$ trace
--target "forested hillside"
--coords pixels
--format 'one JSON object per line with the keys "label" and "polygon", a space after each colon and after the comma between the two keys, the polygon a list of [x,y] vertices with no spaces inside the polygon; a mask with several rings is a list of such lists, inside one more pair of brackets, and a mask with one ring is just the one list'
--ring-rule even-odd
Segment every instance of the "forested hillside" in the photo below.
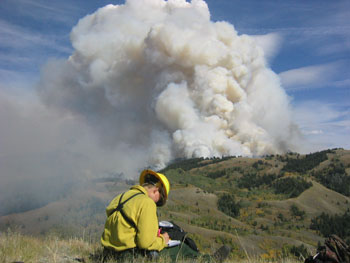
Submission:
{"label": "forested hillside", "polygon": [[[197,200],[194,205],[180,208],[170,205],[166,215],[178,221],[183,221],[187,224],[230,234],[232,239],[232,243],[236,243],[236,233],[243,239],[249,240],[253,243],[262,238],[269,243],[281,248],[285,245],[315,247],[318,242],[322,242],[324,237],[330,234],[336,234],[350,242],[350,229],[348,225],[350,213],[349,197],[350,185],[350,152],[342,149],[334,149],[303,155],[292,153],[281,155],[273,155],[257,158],[228,157],[223,159],[196,159],[179,161],[169,166],[162,171],[170,178],[177,188],[195,188],[198,193],[202,192],[210,198],[216,199],[215,205],[219,211],[226,214],[215,217],[212,207],[198,201],[199,197],[188,197]],[[252,250],[265,247],[264,242],[259,242]],[[188,217],[188,212],[192,212],[191,219],[186,221]]]}
{"label": "forested hillside", "polygon": [[[231,157],[206,159],[200,158],[185,160],[178,160],[161,171],[168,177],[171,183],[171,190],[167,205],[159,209],[158,213],[161,220],[171,220],[182,226],[196,242],[202,251],[210,251],[223,244],[230,244],[233,248],[233,257],[242,258],[246,257],[246,253],[268,259],[283,257],[286,253],[296,255],[313,253],[318,243],[323,242],[324,237],[332,233],[340,236],[349,242],[350,238],[350,176],[350,150],[334,149],[304,155],[293,153],[282,155],[271,155],[257,158]],[[98,178],[81,184],[70,193],[40,208],[7,215],[0,217],[0,230],[15,229],[23,233],[44,236],[51,234],[64,238],[73,236],[87,238],[92,242],[97,242],[103,229],[105,217],[104,209],[110,200],[117,194],[129,188],[135,181],[118,176],[105,178]]]}

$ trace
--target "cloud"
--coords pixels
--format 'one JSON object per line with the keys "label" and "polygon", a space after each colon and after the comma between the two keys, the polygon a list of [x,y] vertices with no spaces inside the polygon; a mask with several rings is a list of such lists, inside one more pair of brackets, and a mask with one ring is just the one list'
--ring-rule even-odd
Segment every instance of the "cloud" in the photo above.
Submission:
{"label": "cloud", "polygon": [[321,130],[311,130],[309,131],[304,131],[304,134],[308,135],[312,134],[311,135],[323,134],[323,131]]}
{"label": "cloud", "polygon": [[318,88],[323,87],[331,81],[337,71],[341,67],[341,63],[330,63],[332,64],[327,64],[311,66],[293,69],[280,73],[279,76],[281,78],[282,86],[288,90],[298,90],[308,88]]}
{"label": "cloud", "polygon": [[262,35],[258,35],[254,36],[255,39],[258,45],[261,46],[264,51],[265,56],[269,61],[274,58],[279,51],[281,47],[282,41],[282,36],[277,33],[268,33],[270,34]]}
{"label": "cloud", "polygon": [[58,44],[57,37],[53,34],[47,34],[43,35],[37,32],[32,31],[17,25],[12,24],[6,21],[0,19],[0,32],[1,40],[0,45],[4,48],[9,48],[7,47],[16,48],[19,52],[23,49],[43,47],[65,53],[71,52],[71,48]]}
{"label": "cloud", "polygon": [[[207,4],[203,1],[184,2],[170,1],[139,1],[131,0],[120,6],[108,5],[85,17],[72,29],[71,38],[74,51],[68,60],[52,60],[43,70],[38,90],[44,102],[48,105],[81,117],[98,135],[102,143],[109,147],[118,147],[119,142],[126,142],[131,148],[148,149],[153,153],[148,165],[160,167],[176,157],[207,157],[233,155],[245,155],[249,156],[283,152],[289,149],[296,149],[297,129],[291,118],[288,97],[280,86],[278,76],[267,67],[263,49],[258,45],[263,43],[266,51],[271,54],[272,48],[277,46],[277,35],[255,38],[245,35],[239,36],[231,24],[224,22],[211,22]],[[158,153],[155,149],[168,149]],[[155,159],[163,163],[153,163]]]}
{"label": "cloud", "polygon": [[[17,79],[22,73],[7,69],[0,70],[0,168],[0,203],[13,192],[22,190],[26,185],[31,184],[27,191],[38,194],[44,189],[51,189],[57,193],[65,188],[65,183],[79,181],[111,173],[122,172],[130,178],[136,178],[140,170],[146,167],[161,168],[174,158],[185,157],[240,155],[252,156],[268,153],[282,153],[288,150],[308,152],[331,147],[349,147],[349,116],[334,106],[315,102],[306,102],[295,106],[295,117],[287,95],[280,85],[280,79],[267,65],[266,58],[272,59],[280,47],[282,34],[269,34],[265,36],[238,35],[233,26],[225,22],[212,22],[206,4],[201,1],[186,3],[179,1],[148,1],[132,0],[121,6],[109,5],[81,19],[73,29],[71,35],[73,50],[57,43],[55,36],[33,33],[25,28],[0,20],[0,34],[3,41],[0,45],[28,49],[37,46],[71,54],[68,59],[51,59],[42,70],[41,78],[38,88],[40,100],[30,93],[30,98],[13,91],[13,86],[8,86],[10,79]],[[332,80],[332,73],[339,67],[337,63],[295,69],[279,74],[287,90],[294,90],[308,86],[315,87]],[[24,56],[13,58],[2,55],[3,60],[15,64],[28,63],[31,59]],[[28,1],[41,9],[49,10],[44,2]],[[299,125],[304,136],[312,143],[308,144],[301,139]],[[348,81],[339,81],[338,85],[346,88]],[[22,87],[26,80],[26,75],[21,82]],[[45,185],[36,184],[45,181]],[[40,197],[48,196],[47,192]]]}
{"label": "cloud", "polygon": [[80,10],[75,1],[73,2],[59,1],[49,2],[41,0],[12,0],[5,8],[12,10],[16,10],[16,14],[17,13],[23,18],[43,21],[48,21],[51,23],[57,23],[61,25],[70,25],[75,22],[76,15]]}
{"label": "cloud", "polygon": [[[317,101],[306,101],[296,105],[295,108],[295,112],[298,117],[298,122],[301,126],[301,128],[312,125],[316,125],[328,123],[328,122],[342,117],[344,113],[336,110],[335,108],[330,105],[325,104]],[[311,123],[310,120],[314,120]]]}
{"label": "cloud", "polygon": [[[136,162],[140,156],[131,149],[127,149],[128,145],[121,143],[117,151],[111,151],[105,147],[101,147],[96,137],[89,126],[79,116],[75,116],[67,112],[58,111],[49,108],[42,104],[39,99],[32,94],[26,96],[22,93],[18,94],[0,90],[0,131],[1,135],[0,142],[0,158],[15,158],[25,156],[52,155],[53,153],[64,154],[75,156],[77,160],[76,167],[73,174],[80,173],[82,176],[84,171],[92,170],[88,173],[93,174],[98,171],[114,169],[116,159],[123,160],[117,165],[124,170],[137,171],[138,168],[135,168],[125,160],[127,155],[131,153]],[[43,169],[47,169],[56,161],[52,160],[45,165],[36,167],[38,170]],[[59,166],[56,170],[60,170]]]}
{"label": "cloud", "polygon": [[71,48],[67,45],[62,43],[61,39],[52,33],[46,34],[37,32],[21,26],[16,25],[0,19],[0,48],[2,51],[0,55],[0,72],[1,86],[20,86],[24,87],[26,85],[31,89],[33,81],[38,79],[39,71],[40,66],[46,62],[48,54],[57,54],[59,55],[71,53]]}
{"label": "cloud", "polygon": [[61,11],[57,6],[53,7],[52,4],[49,4],[48,6],[47,2],[38,0],[35,1],[31,0],[17,0],[18,4],[25,5],[31,7],[33,8],[31,9],[43,9],[50,12],[55,12],[60,14],[65,13],[66,13],[65,11]]}
{"label": "cloud", "polygon": [[13,56],[12,54],[4,53],[0,54],[0,59],[1,63],[8,64],[26,64],[32,62],[32,58],[31,58],[27,56]]}
{"label": "cloud", "polygon": [[0,216],[21,207],[22,211],[32,207],[26,207],[26,204],[36,207],[61,197],[72,189],[76,183],[82,184],[92,178],[100,177],[119,172],[123,172],[131,178],[137,177],[140,167],[133,165],[136,163],[144,167],[147,162],[147,149],[131,149],[128,145],[121,143],[113,151],[99,145],[98,141],[85,122],[78,117],[67,113],[58,112],[48,108],[32,95],[26,96],[22,93],[18,94],[7,92],[7,89],[0,89],[0,204]]}
{"label": "cloud", "polygon": [[340,88],[348,88],[349,90],[350,86],[350,79],[345,79],[343,80],[335,81],[334,84],[335,87]]}
{"label": "cloud", "polygon": [[338,42],[331,41],[327,41],[327,43],[321,46],[316,47],[316,52],[317,50],[318,55],[325,56],[333,55],[336,53],[340,54],[344,53],[348,53],[350,50],[350,33],[348,33],[347,37],[342,41],[336,41]]}
{"label": "cloud", "polygon": [[308,148],[314,151],[331,148],[343,148],[350,149],[350,117],[349,110],[345,110],[337,105],[327,104],[317,101],[305,101],[295,105],[294,108],[295,119],[300,127],[302,132],[306,137],[309,144]]}
{"label": "cloud", "polygon": [[0,67],[0,80],[1,78],[0,87],[0,92],[2,89],[5,93],[5,91],[10,94],[22,94],[31,93],[35,92],[33,91],[35,85],[34,84],[38,81],[38,77],[37,75],[33,75],[32,72],[22,72],[18,70],[11,70],[1,69]]}

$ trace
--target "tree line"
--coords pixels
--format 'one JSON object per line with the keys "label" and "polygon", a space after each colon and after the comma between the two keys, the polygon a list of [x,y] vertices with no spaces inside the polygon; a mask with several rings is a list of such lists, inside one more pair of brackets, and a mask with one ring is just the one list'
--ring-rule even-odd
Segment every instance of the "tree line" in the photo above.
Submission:
{"label": "tree line", "polygon": [[335,151],[329,150],[324,150],[326,151],[322,151],[308,154],[301,158],[297,154],[297,158],[289,158],[288,156],[283,160],[287,162],[285,166],[283,167],[282,171],[290,172],[305,173],[319,165],[320,163],[328,159],[327,155],[328,153],[332,153]]}
{"label": "tree line", "polygon": [[332,234],[335,234],[349,243],[350,243],[350,212],[349,210],[343,214],[340,214],[330,215],[323,212],[318,216],[315,217],[311,219],[310,229],[316,230],[317,231],[325,237],[326,237]]}
{"label": "tree line", "polygon": [[246,188],[250,190],[253,188],[258,188],[265,185],[273,188],[276,194],[283,194],[290,198],[293,198],[298,196],[303,192],[312,186],[312,182],[308,182],[300,176],[294,177],[289,177],[281,178],[281,173],[280,175],[270,174],[259,175],[255,173],[244,174],[240,179],[239,177],[237,184],[239,188]]}
{"label": "tree line", "polygon": [[316,172],[312,173],[312,174],[316,179],[318,181],[323,185],[328,188],[347,196],[350,196],[350,176],[347,175],[343,164],[339,162],[335,163],[332,163],[326,168],[316,173]]}
{"label": "tree line", "polygon": [[[179,168],[185,171],[188,171],[192,169],[197,168],[211,164],[212,164],[224,161],[233,158],[235,158],[235,156],[228,156],[224,157],[217,157],[207,158],[199,157],[201,158],[181,159],[175,160],[175,162],[171,164],[168,165],[168,166],[159,172],[164,173],[169,170],[174,169],[179,169]],[[204,161],[208,161],[209,162],[204,162]]]}

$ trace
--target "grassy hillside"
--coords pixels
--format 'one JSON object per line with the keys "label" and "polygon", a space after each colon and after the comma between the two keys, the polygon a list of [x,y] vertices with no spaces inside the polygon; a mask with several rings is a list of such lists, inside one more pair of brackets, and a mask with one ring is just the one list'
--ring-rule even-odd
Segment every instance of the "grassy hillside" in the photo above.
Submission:
{"label": "grassy hillside", "polygon": [[[57,236],[51,235],[44,237],[36,237],[20,234],[17,232],[8,231],[0,234],[0,262],[17,262],[34,263],[41,262],[64,263],[72,263],[76,262],[95,263],[100,261],[102,250],[96,243],[92,243],[83,239],[74,238],[66,239],[57,238]],[[247,263],[266,263],[273,262],[262,258],[252,257],[238,260],[231,257],[226,260],[226,262]],[[300,261],[292,257],[287,257],[280,260],[281,263],[296,263]],[[169,262],[168,258],[160,258],[159,263]],[[137,262],[150,262],[143,259],[138,259]],[[179,259],[178,263],[185,262],[180,260]],[[105,263],[112,263],[112,260]],[[196,262],[202,262],[200,259]]]}
{"label": "grassy hillside", "polygon": [[[239,259],[259,258],[263,260],[285,257],[294,251],[313,254],[318,243],[323,241],[324,226],[328,221],[323,224],[323,228],[310,228],[311,224],[320,223],[324,218],[328,219],[338,215],[337,222],[341,222],[350,208],[350,150],[336,149],[305,155],[291,153],[284,155],[267,156],[260,158],[228,157],[224,158],[204,159],[200,158],[175,162],[162,171],[171,181],[171,190],[167,205],[159,209],[160,220],[171,220],[182,226],[196,242],[202,251],[210,253],[223,244],[229,244],[233,247],[232,258]],[[105,214],[104,210],[109,201],[117,194],[128,189],[133,182],[118,179],[95,180],[80,185],[80,189],[76,189],[70,195],[50,203],[43,207],[21,213],[12,214],[0,217],[0,231],[5,232],[9,229],[15,229],[21,233],[44,237],[51,236],[66,239],[72,237],[83,239],[95,245],[103,229]],[[344,239],[350,239],[350,231],[344,233]],[[331,217],[318,218],[323,213]]]}
{"label": "grassy hillside", "polygon": [[[191,232],[204,249],[213,244],[218,244],[228,242],[234,245],[237,254],[243,253],[242,246],[250,254],[258,254],[268,258],[272,257],[286,249],[293,247],[305,246],[312,253],[319,242],[323,242],[324,238],[321,232],[310,228],[311,220],[322,213],[332,215],[337,214],[341,215],[350,210],[350,199],[345,190],[350,188],[350,183],[347,179],[343,181],[345,191],[338,193],[336,189],[318,178],[320,173],[332,179],[335,166],[343,168],[342,178],[350,178],[350,152],[342,149],[337,149],[306,155],[301,155],[293,153],[281,156],[269,156],[262,158],[231,158],[206,160],[202,159],[185,160],[171,165],[163,171],[170,179],[173,184],[173,190],[170,195],[170,201],[160,214],[162,218],[170,218]],[[233,196],[231,209],[239,207],[239,214],[229,216],[218,209],[217,202],[224,194]]]}
{"label": "grassy hillside", "polygon": [[49,235],[40,238],[26,235],[19,234],[18,232],[6,231],[8,232],[2,232],[0,236],[0,262],[23,262],[27,263],[32,262],[77,262],[75,258],[84,258],[88,259],[89,253],[94,253],[98,248],[94,245],[84,240],[75,238],[73,239],[61,239],[54,235]]}

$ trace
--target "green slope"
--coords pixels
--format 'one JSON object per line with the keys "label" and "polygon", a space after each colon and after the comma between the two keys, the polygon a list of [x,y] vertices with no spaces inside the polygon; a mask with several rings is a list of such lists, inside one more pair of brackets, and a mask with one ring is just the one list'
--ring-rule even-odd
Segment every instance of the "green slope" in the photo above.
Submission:
{"label": "green slope", "polygon": [[[162,171],[167,175],[171,183],[171,190],[167,205],[159,209],[160,220],[172,220],[183,227],[204,251],[210,251],[225,243],[232,244],[236,257],[244,257],[246,253],[261,255],[266,258],[276,257],[290,247],[303,245],[313,251],[318,242],[322,242],[324,238],[319,232],[310,229],[311,219],[323,213],[332,215],[344,213],[349,210],[350,198],[343,193],[336,192],[332,180],[334,171],[344,171],[340,178],[345,178],[344,185],[348,187],[346,179],[350,176],[350,151],[339,149],[307,155],[300,155],[294,153],[258,158],[229,157],[222,159],[194,159],[175,162]],[[13,226],[24,233],[42,235],[52,232],[64,237],[69,236],[79,236],[97,241],[102,231],[105,218],[104,210],[109,201],[117,194],[129,188],[130,184],[119,180],[93,181],[83,185],[69,196],[51,203],[41,208],[25,212],[0,217],[0,231]],[[313,186],[301,191],[298,196],[291,198],[292,194],[285,190],[279,193],[278,188],[282,186],[275,181],[282,180],[294,182],[297,177]],[[218,210],[218,201],[224,194],[233,196],[240,212],[238,216],[232,217]],[[330,177],[329,186],[319,180],[318,174]],[[301,186],[291,184],[291,188]]]}

